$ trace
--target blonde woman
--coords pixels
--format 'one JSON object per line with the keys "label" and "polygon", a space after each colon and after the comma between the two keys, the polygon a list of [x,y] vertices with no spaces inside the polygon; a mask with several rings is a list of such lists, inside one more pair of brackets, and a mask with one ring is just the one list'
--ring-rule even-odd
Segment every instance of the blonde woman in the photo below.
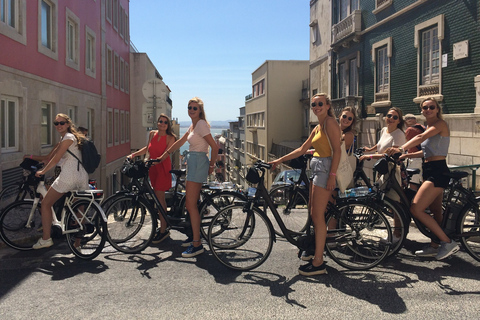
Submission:
{"label": "blonde woman", "polygon": [[305,153],[313,146],[315,152],[310,164],[312,172],[312,181],[310,191],[310,210],[315,232],[315,250],[313,258],[306,264],[299,267],[299,274],[307,276],[323,274],[327,273],[326,267],[323,258],[324,249],[327,235],[327,228],[325,218],[325,211],[329,200],[336,185],[336,172],[340,160],[341,150],[340,148],[341,136],[340,128],[335,118],[331,107],[330,100],[326,94],[322,93],[313,96],[311,102],[311,107],[313,112],[317,117],[319,124],[312,131],[309,137],[303,144],[303,145],[290,153],[278,159],[271,162],[273,171],[281,162],[296,158]]}
{"label": "blonde woman", "polygon": [[52,214],[52,207],[55,202],[62,197],[62,195],[70,191],[88,189],[88,175],[83,166],[78,164],[78,160],[71,154],[67,150],[71,152],[80,159],[81,157],[81,142],[84,136],[78,132],[68,115],[60,113],[56,117],[53,123],[57,131],[60,135],[61,139],[54,151],[46,166],[41,170],[36,172],[36,176],[39,177],[43,175],[58,164],[61,168],[61,172],[49,189],[42,201],[41,212],[42,220],[43,234],[36,244],[33,245],[33,249],[39,249],[52,246],[53,242],[51,238]]}
{"label": "blonde woman", "polygon": [[[446,162],[450,140],[450,132],[447,123],[443,120],[441,107],[435,99],[430,97],[423,100],[420,105],[422,114],[426,119],[426,130],[400,146],[389,148],[386,152],[390,155],[400,152],[404,153],[407,150],[416,146],[421,145],[425,159],[422,168],[423,181],[412,202],[410,209],[411,213],[417,218],[430,230],[437,236],[440,241],[440,245],[432,241],[431,244],[422,250],[414,253],[419,256],[435,256],[437,260],[445,259],[459,250],[459,245],[453,240],[448,237],[440,226],[443,211],[442,204],[444,189],[448,187],[449,179],[444,173],[448,173],[449,169]],[[434,215],[434,218],[425,212],[427,206]],[[409,158],[412,154],[407,154],[401,155],[401,159]]]}
{"label": "blonde woman", "polygon": [[[213,172],[218,152],[218,147],[210,132],[210,126],[206,120],[206,118],[203,101],[199,97],[194,97],[188,101],[188,114],[193,121],[186,133],[170,147],[164,153],[160,158],[164,160],[173,152],[181,147],[185,142],[189,141],[189,152],[187,156],[186,196],[186,208],[190,217],[193,235],[186,240],[182,245],[188,247],[181,255],[188,258],[196,256],[204,252],[200,237],[200,216],[197,205],[203,183],[207,181],[207,176]],[[210,161],[207,156],[209,147],[211,148]]]}

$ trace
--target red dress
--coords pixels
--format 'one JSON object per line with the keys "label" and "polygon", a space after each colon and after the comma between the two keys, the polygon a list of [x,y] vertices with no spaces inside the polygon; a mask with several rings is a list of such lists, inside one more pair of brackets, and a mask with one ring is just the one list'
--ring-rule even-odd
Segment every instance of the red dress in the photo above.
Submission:
{"label": "red dress", "polygon": [[[165,191],[169,190],[172,186],[172,180],[171,175],[169,172],[171,169],[171,160],[168,156],[164,161],[152,166],[149,171],[149,176],[152,186],[154,190]],[[150,159],[154,159],[159,157],[165,152],[167,145],[167,135],[158,137],[159,136],[157,131],[152,138],[148,147],[148,150],[150,155]]]}

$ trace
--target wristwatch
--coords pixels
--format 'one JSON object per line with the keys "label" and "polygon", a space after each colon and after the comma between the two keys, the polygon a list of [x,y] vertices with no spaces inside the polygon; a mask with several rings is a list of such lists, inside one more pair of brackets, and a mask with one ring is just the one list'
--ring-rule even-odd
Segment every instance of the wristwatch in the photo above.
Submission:
{"label": "wristwatch", "polygon": [[398,148],[401,153],[405,153],[405,149],[404,151],[403,147],[399,146],[401,147],[398,147]]}

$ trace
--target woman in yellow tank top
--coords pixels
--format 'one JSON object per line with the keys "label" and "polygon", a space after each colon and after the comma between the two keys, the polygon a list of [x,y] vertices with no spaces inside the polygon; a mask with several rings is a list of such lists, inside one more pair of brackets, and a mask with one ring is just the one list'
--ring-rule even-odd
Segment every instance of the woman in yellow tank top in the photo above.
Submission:
{"label": "woman in yellow tank top", "polygon": [[[339,163],[341,151],[340,147],[341,135],[339,126],[334,116],[328,96],[324,92],[313,96],[311,102],[312,112],[317,116],[319,124],[313,129],[309,137],[303,144],[303,145],[290,153],[270,163],[273,170],[282,162],[296,158],[305,153],[312,147],[315,149],[314,156],[311,161],[310,165],[312,173],[312,181],[310,191],[310,210],[315,232],[315,251],[314,256],[307,264],[303,265],[299,268],[299,274],[308,276],[327,273],[323,257],[327,233],[327,228],[325,220],[325,211],[329,200],[336,185],[336,172]],[[330,140],[331,148],[329,144],[328,139]]]}

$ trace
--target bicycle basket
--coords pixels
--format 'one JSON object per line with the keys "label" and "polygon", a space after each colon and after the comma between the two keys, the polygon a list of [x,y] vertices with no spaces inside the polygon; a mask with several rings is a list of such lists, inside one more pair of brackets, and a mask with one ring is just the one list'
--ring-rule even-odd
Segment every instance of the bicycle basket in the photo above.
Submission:
{"label": "bicycle basket", "polygon": [[380,175],[382,175],[388,173],[389,169],[388,165],[388,161],[384,158],[383,158],[381,159],[380,159],[374,164],[373,169]]}
{"label": "bicycle basket", "polygon": [[20,165],[20,167],[26,170],[32,171],[33,168],[35,171],[38,170],[40,162],[29,158],[25,158]]}
{"label": "bicycle basket", "polygon": [[126,163],[122,168],[122,173],[131,178],[142,178],[148,171],[143,161],[137,161],[134,163]]}
{"label": "bicycle basket", "polygon": [[253,167],[250,167],[246,176],[246,180],[251,183],[254,184],[256,184],[260,182],[260,177],[258,171],[258,170]]}
{"label": "bicycle basket", "polygon": [[290,160],[289,166],[294,169],[302,169],[306,167],[306,159],[303,155],[299,157],[294,159]]}

